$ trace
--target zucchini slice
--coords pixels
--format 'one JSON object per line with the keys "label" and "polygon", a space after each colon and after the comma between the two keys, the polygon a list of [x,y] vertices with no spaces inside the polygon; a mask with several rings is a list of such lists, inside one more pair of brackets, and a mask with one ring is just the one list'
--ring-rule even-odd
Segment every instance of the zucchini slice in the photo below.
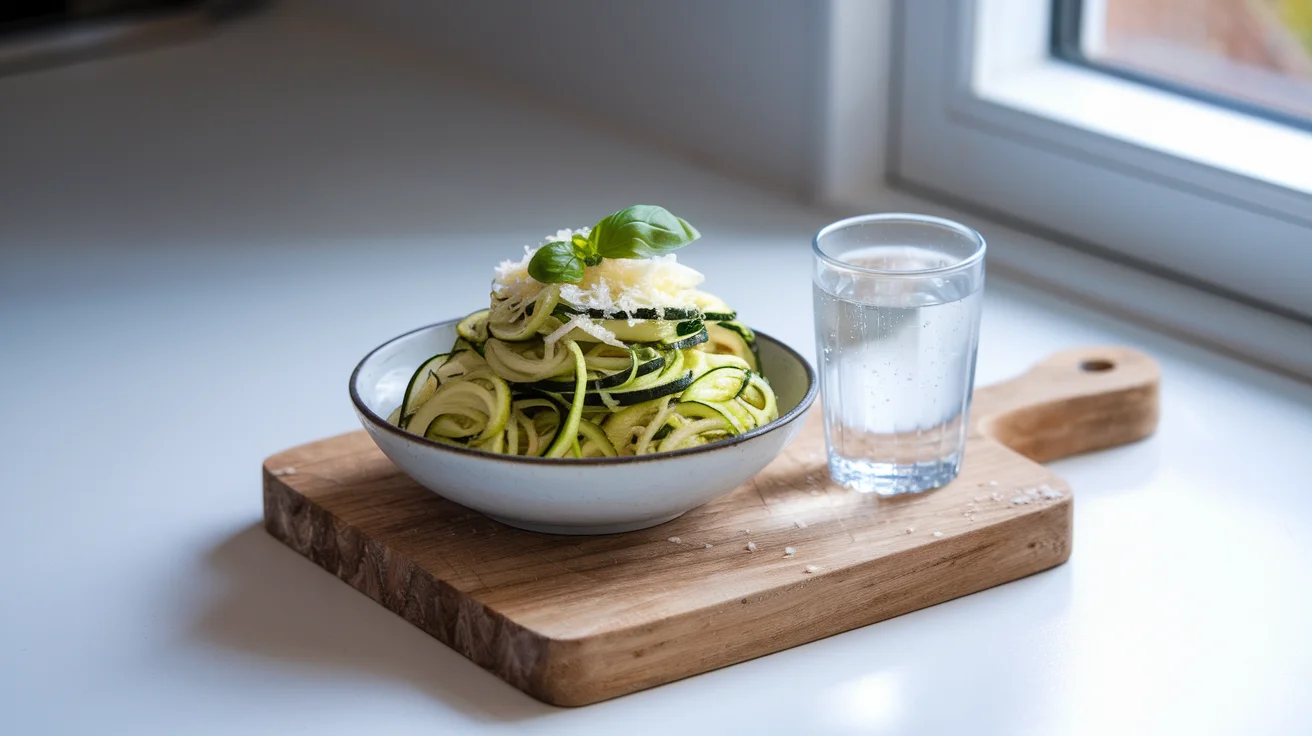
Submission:
{"label": "zucchini slice", "polygon": [[618,453],[601,427],[594,423],[586,420],[580,420],[578,430],[580,457],[615,457]]}
{"label": "zucchini slice", "polygon": [[696,291],[693,296],[693,301],[702,312],[707,322],[724,322],[736,319],[736,312],[726,303],[718,297],[702,291]]}
{"label": "zucchini slice", "polygon": [[777,419],[779,415],[776,397],[767,380],[758,373],[751,373],[745,389],[734,401],[740,403],[756,420],[757,426],[763,426]]}
{"label": "zucchini slice", "polygon": [[[611,389],[629,384],[637,378],[651,374],[662,369],[665,364],[665,357],[650,350],[648,360],[640,360],[637,349],[630,348],[631,360],[629,367],[607,374],[600,374],[590,371],[586,390],[595,391]],[[542,380],[531,384],[534,388],[555,392],[566,392],[574,389],[574,381],[552,380]]]}
{"label": "zucchini slice", "polygon": [[556,345],[549,355],[545,345],[539,341],[521,342],[508,342],[492,337],[484,345],[485,350],[484,355],[487,362],[497,374],[514,383],[533,383],[562,373],[568,370],[571,362],[571,353],[561,345]]}
{"label": "zucchini slice", "polygon": [[497,318],[496,310],[489,314],[487,326],[491,335],[502,340],[516,342],[528,340],[534,337],[552,316],[552,312],[558,301],[559,288],[544,288],[537,296],[533,302],[527,305],[522,314],[512,321],[504,322]]}
{"label": "zucchini slice", "polygon": [[471,351],[454,351],[450,354],[450,358],[435,369],[434,373],[440,384],[482,370],[488,369],[488,363],[478,354]]}
{"label": "zucchini slice", "polygon": [[737,398],[747,386],[751,372],[734,366],[722,366],[710,370],[702,374],[682,393],[681,400],[686,401],[713,403],[723,403]]}
{"label": "zucchini slice", "polygon": [[[607,399],[615,406],[629,406],[681,392],[694,381],[693,371],[686,371],[681,374],[665,382],[638,389],[629,389],[622,391],[605,391],[584,393],[584,404],[588,406],[608,406]],[[572,403],[574,394],[560,394],[561,400]]]}
{"label": "zucchini slice", "polygon": [[422,405],[408,423],[406,430],[433,439],[456,440],[470,438],[471,442],[485,442],[503,431],[510,416],[511,393],[508,384],[488,368],[465,375],[462,379],[442,382],[429,400]]}
{"label": "zucchini slice", "polygon": [[[597,325],[613,334],[615,338],[627,344],[636,343],[656,343],[669,344],[693,336],[703,328],[703,322],[699,319],[679,321],[655,320],[645,320],[637,321],[632,324],[626,319],[603,319],[595,321]],[[598,342],[598,338],[577,327],[566,333],[566,338],[588,343]]]}
{"label": "zucchini slice", "polygon": [[619,455],[642,454],[655,436],[660,432],[670,411],[671,396],[658,399],[630,406],[613,413],[604,421],[602,425],[608,439]]}
{"label": "zucchini slice", "polygon": [[484,343],[472,343],[462,337],[458,337],[452,347],[451,352],[456,352],[464,350],[474,351],[480,355],[484,354]]}
{"label": "zucchini slice", "polygon": [[434,372],[451,357],[452,353],[442,353],[434,356],[423,362],[411,377],[404,392],[402,401],[399,407],[400,412],[397,426],[405,430],[409,418],[425,403],[432,397],[438,386],[438,380]]}
{"label": "zucchini slice", "polygon": [[574,397],[571,399],[569,412],[546,453],[545,457],[556,458],[562,457],[576,445],[579,426],[586,393],[586,365],[583,352],[573,340],[567,342],[567,348],[574,358],[576,381]]}
{"label": "zucchini slice", "polygon": [[572,315],[583,314],[593,319],[628,320],[646,320],[679,321],[702,319],[703,315],[700,309],[693,307],[639,307],[630,311],[618,310],[605,310],[594,308],[585,308],[561,302],[556,308],[557,314]]}
{"label": "zucchini slice", "polygon": [[708,419],[723,419],[731,427],[733,435],[740,434],[755,426],[745,424],[742,418],[745,414],[751,422],[750,415],[730,409],[728,403],[716,403],[682,400],[675,407],[675,411],[682,416],[691,420]]}
{"label": "zucchini slice", "polygon": [[745,361],[750,370],[759,371],[759,362],[754,333],[748,328],[735,322],[725,322],[706,325],[709,339],[702,349],[711,353],[735,356]]}
{"label": "zucchini slice", "polygon": [[485,342],[488,338],[488,321],[490,310],[485,309],[473,313],[461,320],[456,327],[457,333],[460,337],[472,344]]}
{"label": "zucchini slice", "polygon": [[662,347],[669,350],[685,350],[707,342],[709,338],[707,329],[703,326],[699,331],[685,337],[681,336],[677,336],[672,341],[662,342]]}
{"label": "zucchini slice", "polygon": [[726,419],[718,416],[694,420],[680,427],[675,428],[669,435],[662,440],[659,446],[659,451],[664,452],[696,446],[723,438],[731,432],[731,427]]}

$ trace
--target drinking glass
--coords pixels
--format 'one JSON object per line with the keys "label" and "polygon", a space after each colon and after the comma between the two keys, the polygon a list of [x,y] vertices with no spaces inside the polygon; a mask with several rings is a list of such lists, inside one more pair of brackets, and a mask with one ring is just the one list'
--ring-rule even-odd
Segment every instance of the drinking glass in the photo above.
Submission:
{"label": "drinking glass", "polygon": [[919,492],[947,484],[958,475],[965,447],[977,349],[984,278],[985,241],[975,230],[942,218],[890,212],[850,218],[826,226],[814,237],[814,309],[829,468],[833,480],[852,489],[886,495]]}

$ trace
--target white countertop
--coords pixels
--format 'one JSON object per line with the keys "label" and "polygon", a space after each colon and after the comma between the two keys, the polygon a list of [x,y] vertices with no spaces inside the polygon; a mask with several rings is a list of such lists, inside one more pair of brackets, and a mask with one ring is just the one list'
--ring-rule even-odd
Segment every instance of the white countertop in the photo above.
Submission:
{"label": "white countertop", "polygon": [[[706,237],[684,257],[756,326],[810,351],[809,236],[827,216],[543,109],[452,80],[425,62],[339,28],[269,15],[202,43],[0,80],[0,380],[9,388],[0,435],[0,535],[12,552],[0,573],[0,718],[6,733],[928,733],[1312,733],[1312,480],[1312,388],[993,277],[988,286],[978,380],[999,381],[1059,348],[1092,343],[1128,344],[1156,355],[1164,367],[1162,427],[1145,443],[1053,464],[1077,492],[1076,543],[1070,563],[1031,578],[788,651],[598,705],[568,710],[544,706],[498,680],[271,539],[261,529],[260,460],[284,448],[357,427],[344,390],[350,368],[370,347],[403,330],[463,312],[484,298],[489,265],[557,227],[581,225],[635,201],[662,203],[696,224]],[[734,277],[746,255],[761,263],[758,285]],[[915,207],[915,199],[889,193],[889,207]],[[1008,231],[971,220],[996,241]]]}

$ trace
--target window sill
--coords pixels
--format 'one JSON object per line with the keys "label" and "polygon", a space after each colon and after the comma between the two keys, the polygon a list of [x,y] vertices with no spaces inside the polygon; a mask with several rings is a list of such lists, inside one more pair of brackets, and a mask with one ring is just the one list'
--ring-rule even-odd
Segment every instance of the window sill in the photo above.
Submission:
{"label": "window sill", "polygon": [[[1282,208],[1289,215],[1312,222],[1306,196],[1312,194],[1312,147],[1312,133],[1218,107],[1061,62],[1045,59],[1008,70],[982,69],[974,83],[975,100],[959,100],[958,107],[966,114],[987,119],[1005,116],[1005,121],[1036,137],[1044,137],[1053,124],[1073,127],[1096,136],[1103,136],[1160,154],[1160,163],[1153,172],[1192,184],[1199,175],[1229,174],[1239,180],[1227,183],[1232,195],[1244,199],[1243,186],[1262,185],[1262,205],[1270,207],[1272,188],[1292,190]],[[1143,166],[1143,157],[1136,153],[1132,162],[1112,148],[1106,154],[1133,166]],[[1176,158],[1208,168],[1208,172],[1177,166]]]}

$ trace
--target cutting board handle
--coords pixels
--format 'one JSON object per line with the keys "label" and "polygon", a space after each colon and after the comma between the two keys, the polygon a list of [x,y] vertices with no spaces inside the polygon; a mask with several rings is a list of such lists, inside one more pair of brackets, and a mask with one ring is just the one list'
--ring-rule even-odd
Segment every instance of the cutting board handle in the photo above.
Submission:
{"label": "cutting board handle", "polygon": [[1132,442],[1152,434],[1158,422],[1160,369],[1154,358],[1130,348],[1106,346],[1074,349],[1055,354],[1015,379],[976,390],[971,411],[972,432],[989,436],[1025,456],[1042,462]]}

